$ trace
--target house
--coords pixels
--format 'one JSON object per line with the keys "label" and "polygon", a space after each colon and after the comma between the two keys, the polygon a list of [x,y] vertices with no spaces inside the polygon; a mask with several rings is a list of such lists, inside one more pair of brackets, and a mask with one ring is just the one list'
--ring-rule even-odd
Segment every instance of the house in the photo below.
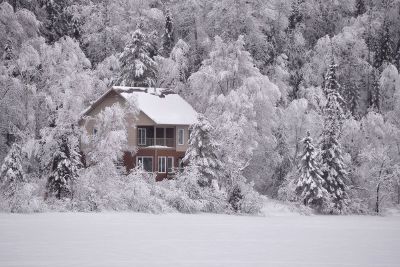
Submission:
{"label": "house", "polygon": [[[101,112],[105,107],[109,107],[116,103],[123,105],[132,100],[135,101],[140,113],[134,118],[127,118],[127,127],[128,145],[123,158],[125,167],[129,170],[140,164],[147,171],[157,173],[156,180],[161,180],[165,178],[173,176],[176,170],[182,166],[182,160],[188,147],[189,133],[189,126],[197,121],[197,112],[180,96],[167,89],[113,86],[87,109],[83,112],[80,125],[84,127],[89,134],[95,134],[95,116]],[[81,149],[85,152],[85,148]]]}

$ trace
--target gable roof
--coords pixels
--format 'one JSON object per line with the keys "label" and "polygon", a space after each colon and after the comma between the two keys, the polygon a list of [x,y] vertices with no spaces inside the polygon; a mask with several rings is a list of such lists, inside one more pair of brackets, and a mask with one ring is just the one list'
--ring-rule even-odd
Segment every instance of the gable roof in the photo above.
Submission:
{"label": "gable roof", "polygon": [[185,101],[182,97],[168,89],[158,88],[128,87],[120,86],[114,86],[104,94],[82,113],[86,115],[112,91],[113,91],[128,101],[136,101],[138,108],[157,124],[178,125],[189,125],[194,124],[197,120],[197,113],[190,104]]}

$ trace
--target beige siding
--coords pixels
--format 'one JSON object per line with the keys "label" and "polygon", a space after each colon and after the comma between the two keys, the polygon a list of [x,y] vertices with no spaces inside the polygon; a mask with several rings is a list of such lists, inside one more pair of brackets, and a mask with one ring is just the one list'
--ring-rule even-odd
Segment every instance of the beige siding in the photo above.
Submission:
{"label": "beige siding", "polygon": [[141,112],[137,115],[137,119],[138,120],[134,121],[134,118],[128,118],[128,122],[129,124],[127,128],[128,128],[128,146],[131,147],[136,147],[137,145],[137,130],[136,125],[143,126],[151,126],[155,125],[153,121],[145,114]]}
{"label": "beige siding", "polygon": [[[189,133],[189,127],[186,125],[182,125],[180,126],[176,126],[176,150],[179,151],[184,152],[186,151],[188,147]],[[179,145],[178,143],[179,139],[179,129],[183,129],[184,131],[184,141],[183,145]]]}

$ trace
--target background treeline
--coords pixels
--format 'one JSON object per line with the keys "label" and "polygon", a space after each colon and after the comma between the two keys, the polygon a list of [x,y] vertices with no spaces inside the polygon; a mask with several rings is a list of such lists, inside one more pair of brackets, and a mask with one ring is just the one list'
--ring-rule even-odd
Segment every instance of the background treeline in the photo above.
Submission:
{"label": "background treeline", "polygon": [[[70,199],[78,177],[96,177],[80,166],[78,142],[81,134],[76,124],[82,111],[111,85],[168,87],[179,93],[204,115],[203,125],[198,125],[198,137],[207,132],[208,148],[198,150],[211,152],[200,155],[196,154],[196,146],[205,144],[191,137],[192,171],[200,173],[198,179],[203,186],[211,188],[214,180],[225,190],[224,197],[235,211],[251,181],[259,193],[275,198],[302,203],[328,213],[381,211],[382,206],[400,204],[400,74],[400,0],[342,0],[334,1],[312,0],[246,0],[198,1],[100,0],[96,1],[62,0],[3,1],[0,6],[0,162],[4,161],[1,177],[4,191],[18,180],[34,184],[33,195]],[[202,165],[195,157],[206,158],[211,164]],[[109,127],[108,133],[120,132],[117,128]],[[117,160],[110,156],[110,164]]]}

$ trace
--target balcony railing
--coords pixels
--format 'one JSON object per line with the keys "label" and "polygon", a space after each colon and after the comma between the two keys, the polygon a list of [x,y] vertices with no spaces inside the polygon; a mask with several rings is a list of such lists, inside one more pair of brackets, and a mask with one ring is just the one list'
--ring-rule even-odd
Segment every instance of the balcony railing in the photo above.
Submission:
{"label": "balcony railing", "polygon": [[140,147],[159,146],[174,147],[175,145],[175,138],[148,138],[142,139],[144,138],[138,138],[137,141],[138,146]]}

